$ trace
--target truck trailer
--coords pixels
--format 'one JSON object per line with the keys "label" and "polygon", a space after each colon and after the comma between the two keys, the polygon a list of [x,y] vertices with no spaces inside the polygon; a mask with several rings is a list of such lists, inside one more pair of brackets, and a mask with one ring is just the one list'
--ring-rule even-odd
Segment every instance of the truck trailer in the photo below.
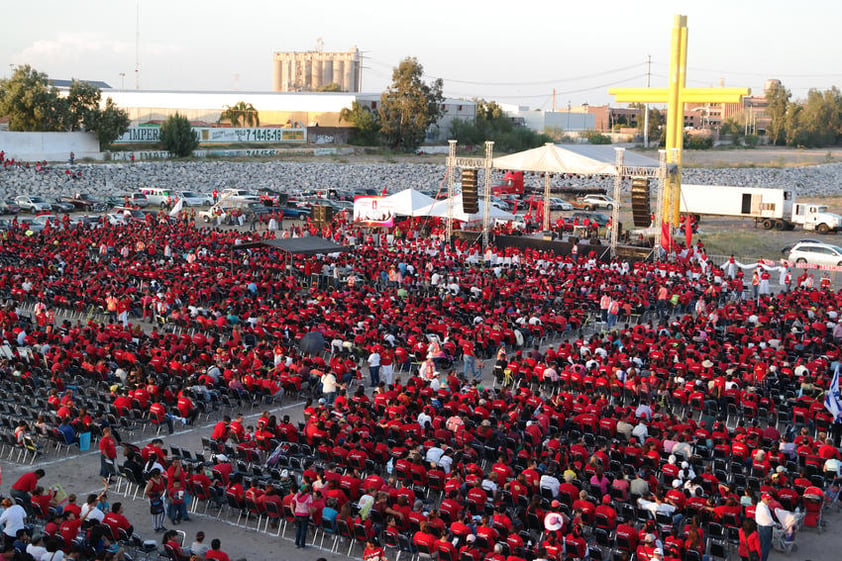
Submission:
{"label": "truck trailer", "polygon": [[766,229],[789,230],[798,225],[807,230],[814,230],[824,234],[842,229],[842,216],[829,212],[826,205],[796,202],[794,190],[776,188],[681,184],[680,211],[684,215],[733,217],[744,218],[752,218]]}

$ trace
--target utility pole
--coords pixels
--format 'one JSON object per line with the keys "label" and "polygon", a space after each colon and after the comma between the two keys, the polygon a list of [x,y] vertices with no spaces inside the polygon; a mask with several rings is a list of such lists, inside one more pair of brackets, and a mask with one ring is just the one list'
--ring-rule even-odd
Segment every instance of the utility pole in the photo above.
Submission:
{"label": "utility pole", "polygon": [[[649,107],[647,102],[644,106],[645,115],[644,116],[644,148],[649,148],[649,113],[648,111]],[[651,76],[651,55],[648,55],[647,82],[647,88],[651,87],[650,86]]]}
{"label": "utility pole", "polygon": [[140,38],[139,23],[139,14],[140,10],[139,5],[139,0],[138,0],[136,4],[136,63],[135,67],[136,89],[139,90],[140,88],[139,59],[139,42]]}
{"label": "utility pole", "polygon": [[552,93],[552,112],[555,113],[556,111],[556,90],[557,89],[553,88]]}

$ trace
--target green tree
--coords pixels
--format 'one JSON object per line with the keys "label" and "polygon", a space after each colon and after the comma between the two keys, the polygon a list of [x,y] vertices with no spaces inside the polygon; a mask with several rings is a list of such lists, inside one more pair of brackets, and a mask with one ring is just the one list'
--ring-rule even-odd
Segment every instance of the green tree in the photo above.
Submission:
{"label": "green tree", "polygon": [[377,113],[373,112],[368,106],[363,105],[356,101],[353,101],[351,107],[342,109],[339,116],[339,122],[343,121],[351,124],[354,129],[354,133],[350,143],[359,145],[370,146],[378,144],[378,137],[380,129]]}
{"label": "green tree", "polygon": [[71,84],[66,100],[66,109],[67,113],[66,120],[67,129],[71,131],[88,130],[93,130],[99,117],[101,96],[101,90],[87,82],[74,79]]}
{"label": "green tree", "polygon": [[160,132],[160,143],[163,148],[179,157],[186,157],[192,154],[193,150],[198,146],[199,142],[198,137],[193,133],[189,120],[178,112],[168,118],[167,121],[162,124]]}
{"label": "green tree", "polygon": [[[666,122],[664,114],[659,110],[650,106],[648,112],[649,116],[648,127],[648,136],[650,144],[654,142],[660,142],[665,139],[665,126]],[[646,123],[645,117],[646,105],[641,103],[636,103],[629,106],[639,110],[639,116],[637,122],[637,129],[642,137]]]}
{"label": "green tree", "polygon": [[239,127],[243,126],[250,127],[260,127],[259,115],[258,112],[251,103],[247,103],[243,101],[239,101],[232,106],[226,106],[225,110],[220,114],[219,122],[229,121],[232,127]]}
{"label": "green tree", "polygon": [[822,146],[835,144],[840,133],[840,91],[834,87],[824,92],[814,89],[809,89],[800,117],[802,123],[807,132],[806,146]]}
{"label": "green tree", "polygon": [[774,81],[766,93],[767,107],[766,111],[771,120],[767,130],[767,135],[772,144],[777,145],[785,143],[787,135],[786,130],[787,115],[790,104],[791,92],[782,85]]}
{"label": "green tree", "polygon": [[805,123],[803,106],[796,103],[789,103],[784,120],[783,132],[785,133],[783,141],[790,146],[807,146],[810,141],[810,132],[808,127]]}
{"label": "green tree", "polygon": [[104,109],[98,111],[92,128],[95,132],[100,146],[100,150],[104,150],[113,142],[127,131],[130,125],[130,120],[126,111],[117,107],[112,98],[108,96]]}
{"label": "green tree", "polygon": [[450,136],[458,141],[462,145],[477,146],[482,145],[485,140],[495,141],[495,151],[506,153],[519,151],[540,146],[547,142],[552,142],[553,138],[547,134],[540,134],[527,128],[521,124],[515,122],[503,112],[502,108],[495,101],[486,101],[482,99],[473,99],[477,105],[476,118],[472,121],[456,119],[452,122],[450,128]]}
{"label": "green tree", "polygon": [[403,151],[412,151],[424,141],[427,129],[437,123],[443,113],[443,83],[440,78],[427,85],[422,79],[424,69],[413,56],[402,60],[399,65],[393,72],[393,81],[388,90],[381,95],[379,117],[382,137],[386,146]]}
{"label": "green tree", "polygon": [[63,130],[65,124],[66,104],[59,94],[57,89],[48,85],[48,79],[46,74],[39,72],[28,65],[17,66],[11,77],[0,81],[0,115],[9,116],[9,130],[16,131],[56,131]]}

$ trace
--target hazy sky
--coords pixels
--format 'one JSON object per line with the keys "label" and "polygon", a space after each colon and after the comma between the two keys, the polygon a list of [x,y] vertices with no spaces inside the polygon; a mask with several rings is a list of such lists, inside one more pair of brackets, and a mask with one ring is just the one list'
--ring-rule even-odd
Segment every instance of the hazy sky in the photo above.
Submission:
{"label": "hazy sky", "polygon": [[489,99],[550,110],[555,87],[557,108],[588,102],[592,105],[610,103],[609,86],[646,86],[647,55],[652,55],[651,85],[666,87],[670,35],[674,14],[687,14],[689,27],[688,86],[743,86],[760,94],[765,78],[777,77],[799,98],[811,87],[823,89],[842,82],[842,41],[838,38],[842,3],[825,0],[782,1],[710,0],[616,0],[427,1],[249,0],[230,1],[144,0],[134,0],[29,0],[3,10],[4,23],[0,44],[0,75],[8,77],[11,65],[28,63],[53,78],[79,78],[105,81],[116,87],[134,88],[136,52],[139,56],[140,89],[271,91],[273,51],[312,51],[320,37],[326,51],[345,51],[356,44],[364,54],[363,91],[383,91],[391,81],[392,68],[405,56],[415,56],[424,67],[427,78],[443,78],[446,96]]}

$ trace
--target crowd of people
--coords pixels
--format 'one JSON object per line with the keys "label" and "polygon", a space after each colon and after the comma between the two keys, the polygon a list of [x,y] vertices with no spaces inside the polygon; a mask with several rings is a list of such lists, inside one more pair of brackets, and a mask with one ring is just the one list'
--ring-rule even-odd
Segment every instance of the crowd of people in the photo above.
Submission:
{"label": "crowd of people", "polygon": [[[715,267],[698,248],[673,263],[602,262],[593,254],[562,256],[530,250],[480,249],[463,242],[446,244],[440,231],[423,232],[413,227],[377,235],[340,223],[319,230],[311,222],[285,231],[284,235],[320,235],[355,246],[353,253],[289,259],[274,249],[244,245],[280,234],[200,228],[183,220],[98,227],[50,228],[32,236],[14,227],[0,243],[0,292],[13,302],[0,313],[0,328],[13,356],[0,359],[1,377],[57,393],[44,424],[82,419],[120,434],[107,412],[136,413],[158,423],[190,422],[225,399],[272,401],[283,394],[310,394],[303,429],[266,411],[250,430],[239,420],[223,420],[210,438],[245,458],[279,467],[278,477],[266,480],[238,472],[229,459],[217,454],[213,470],[172,475],[164,453],[129,450],[129,463],[154,466],[140,471],[155,529],[170,537],[163,524],[168,510],[173,524],[188,518],[180,499],[213,486],[265,514],[289,508],[297,523],[296,546],[310,546],[312,523],[331,519],[363,533],[371,560],[381,555],[378,543],[408,540],[409,547],[497,560],[584,558],[598,540],[642,560],[688,558],[687,551],[706,552],[712,523],[741,528],[744,520],[763,522],[757,531],[745,524],[746,545],[757,532],[764,561],[770,548],[765,504],[796,508],[803,485],[830,485],[838,476],[840,430],[821,402],[839,358],[839,295],[826,287],[754,295],[738,271]],[[87,416],[66,394],[67,386],[108,384],[105,407]],[[54,311],[81,311],[101,308],[105,321],[60,321]],[[298,342],[315,330],[328,342],[324,353],[303,353]],[[484,360],[494,362],[495,389],[483,385],[475,367]],[[37,303],[29,319],[15,312],[20,302]],[[102,478],[110,479],[109,449],[103,456]],[[346,281],[328,272],[350,270]]]}
{"label": "crowd of people", "polygon": [[[107,483],[101,493],[90,493],[81,504],[75,494],[66,494],[59,484],[46,489],[40,481],[47,475],[42,468],[21,475],[11,486],[10,496],[0,502],[0,525],[3,529],[3,555],[19,561],[54,561],[58,559],[94,559],[104,561],[122,561],[128,558],[127,549],[142,550],[142,542],[125,513],[123,501],[109,502]],[[182,544],[177,532],[161,528],[163,535],[161,541],[162,549],[175,560],[191,561],[229,561],[228,555],[221,548],[221,539],[215,538],[206,543],[205,531],[197,531],[192,545]],[[171,483],[161,488],[159,497],[167,497],[171,509],[184,495],[178,493],[179,485],[187,480],[178,460],[173,460],[165,471]],[[171,521],[178,523],[187,509],[170,510]],[[161,474],[158,468],[152,468],[151,481],[160,480]],[[154,495],[154,484],[145,489],[148,496]],[[160,440],[150,446],[156,450]],[[153,457],[153,463],[160,466]]]}

